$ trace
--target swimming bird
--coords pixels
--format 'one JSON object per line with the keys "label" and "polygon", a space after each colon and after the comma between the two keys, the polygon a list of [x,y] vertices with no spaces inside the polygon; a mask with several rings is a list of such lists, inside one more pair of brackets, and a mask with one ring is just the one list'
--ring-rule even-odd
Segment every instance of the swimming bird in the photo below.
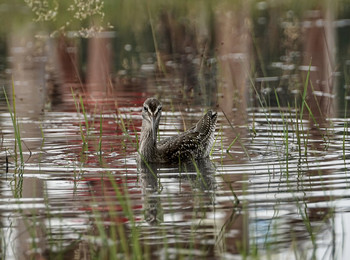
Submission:
{"label": "swimming bird", "polygon": [[211,110],[210,110],[190,129],[176,136],[170,137],[157,142],[157,136],[162,110],[162,104],[157,98],[149,98],[143,103],[142,116],[142,126],[139,147],[139,159],[147,162],[162,163],[175,163],[188,161],[193,159],[195,160],[208,157],[214,141],[214,136],[217,119],[217,113]]}

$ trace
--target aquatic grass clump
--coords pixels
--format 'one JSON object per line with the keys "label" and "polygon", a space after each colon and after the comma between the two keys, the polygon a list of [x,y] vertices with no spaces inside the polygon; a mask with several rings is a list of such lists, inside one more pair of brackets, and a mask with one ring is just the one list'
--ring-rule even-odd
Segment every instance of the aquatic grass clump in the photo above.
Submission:
{"label": "aquatic grass clump", "polygon": [[126,183],[128,182],[124,181],[123,184],[123,188],[121,189],[125,192],[122,193],[115,180],[111,174],[108,174],[109,179],[116,194],[117,199],[119,202],[122,208],[122,210],[124,214],[128,219],[130,223],[131,229],[131,242],[132,250],[131,250],[135,259],[142,259],[142,250],[139,238],[140,236],[139,230],[136,224],[135,220],[135,216],[133,215],[133,211],[131,207],[132,204],[129,196],[128,189]]}
{"label": "aquatic grass clump", "polygon": [[[15,92],[14,83],[12,80],[12,97],[13,95],[12,103],[12,107],[11,107],[5,88],[3,88],[4,93],[11,119],[14,131],[15,140],[14,147],[14,157],[16,168],[19,166],[23,168],[24,166],[24,160],[23,153],[21,136],[20,131],[16,110],[16,103]],[[20,165],[18,165],[18,164],[18,155],[19,153]]]}
{"label": "aquatic grass clump", "polygon": [[[123,215],[129,220],[131,231],[130,237],[132,242],[131,245],[128,236],[128,230],[124,224],[120,222],[108,224],[109,230],[107,233],[106,229],[103,211],[99,210],[98,208],[92,207],[92,215],[95,224],[98,237],[101,241],[102,245],[101,250],[96,251],[91,249],[91,255],[97,257],[106,256],[106,254],[110,257],[115,258],[116,255],[123,255],[129,259],[143,259],[143,251],[139,239],[139,233],[138,228],[135,222],[135,217],[131,206],[132,204],[127,191],[127,187],[125,181],[121,186],[117,184],[115,178],[116,176],[108,172],[106,172],[107,180],[112,186],[116,199],[120,205]],[[73,91],[72,92],[75,106],[78,113],[82,113],[84,117],[85,130],[82,121],[79,124],[83,152],[87,152],[89,139],[92,137],[90,125],[82,96],[78,99]],[[102,147],[103,129],[103,117],[100,113],[99,122],[99,128],[97,132],[98,148],[97,146],[98,151],[97,155],[100,163],[103,167]],[[116,121],[125,136],[128,140],[132,139],[127,129],[126,122],[118,110],[117,116],[120,119]],[[108,214],[111,218],[116,217],[120,212],[116,211],[114,203],[110,202],[108,205]],[[92,196],[94,202],[98,204],[98,197]],[[101,177],[101,182],[107,181]],[[126,147],[125,143],[122,147]]]}
{"label": "aquatic grass clump", "polygon": [[[144,259],[144,251],[148,251],[142,247],[140,240],[140,230],[136,223],[136,217],[132,208],[132,202],[128,191],[127,180],[122,178],[121,182],[117,182],[116,176],[110,172],[106,172],[103,178],[102,176],[100,182],[108,182],[108,186],[113,190],[114,196],[112,199],[105,204],[108,216],[108,221],[105,220],[105,209],[101,209],[98,207],[92,206],[92,215],[96,228],[97,233],[92,236],[98,236],[101,245],[100,250],[91,253],[97,257],[100,257],[107,254],[111,259],[118,259],[122,256],[128,259]],[[92,194],[93,203],[97,205],[100,198]],[[106,230],[106,226],[108,226],[108,230]]]}

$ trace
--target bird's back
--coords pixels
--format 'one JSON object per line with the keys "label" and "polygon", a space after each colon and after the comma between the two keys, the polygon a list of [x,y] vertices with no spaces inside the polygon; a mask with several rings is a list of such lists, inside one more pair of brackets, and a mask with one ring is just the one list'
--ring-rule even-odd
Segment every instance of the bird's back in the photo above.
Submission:
{"label": "bird's back", "polygon": [[187,161],[193,159],[198,159],[208,157],[214,141],[214,135],[217,119],[217,113],[209,110],[198,122],[195,126],[180,135],[164,139],[157,144],[158,151],[160,156],[164,162],[170,162]]}

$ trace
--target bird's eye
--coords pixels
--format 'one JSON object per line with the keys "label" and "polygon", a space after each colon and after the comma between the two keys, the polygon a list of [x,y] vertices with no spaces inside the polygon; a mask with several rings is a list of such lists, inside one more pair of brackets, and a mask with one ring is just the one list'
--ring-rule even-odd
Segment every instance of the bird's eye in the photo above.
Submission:
{"label": "bird's eye", "polygon": [[156,111],[156,114],[158,114],[162,111],[162,107],[158,107]]}
{"label": "bird's eye", "polygon": [[148,109],[145,105],[143,108],[144,111],[148,111]]}

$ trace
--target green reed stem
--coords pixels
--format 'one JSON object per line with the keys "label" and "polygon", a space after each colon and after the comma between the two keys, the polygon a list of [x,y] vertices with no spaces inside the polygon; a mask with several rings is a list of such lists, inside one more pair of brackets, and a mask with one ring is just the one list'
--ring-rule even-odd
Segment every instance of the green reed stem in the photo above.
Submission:
{"label": "green reed stem", "polygon": [[[102,213],[97,209],[96,210],[94,206],[92,208],[93,218],[94,216],[94,222],[98,231],[99,237],[103,243],[103,247],[104,246],[108,247],[108,236],[105,230],[103,223]],[[95,196],[92,196],[92,198],[95,204],[98,205],[96,200]]]}
{"label": "green reed stem", "polygon": [[286,175],[288,181],[289,175],[289,136],[288,125],[288,121],[285,120],[283,112],[282,113],[281,108],[278,95],[276,89],[275,91],[275,95],[278,107],[280,109],[280,113],[282,118],[283,126],[284,137],[286,156],[286,164],[285,162],[286,168]]}
{"label": "green reed stem", "polygon": [[[236,137],[230,145],[228,149],[226,150],[229,151],[231,147],[236,140],[238,140],[238,141],[245,153],[249,160],[251,159],[247,150],[244,145],[240,140],[239,137],[241,135],[236,136]],[[232,129],[234,130],[234,128],[227,116],[225,112],[222,110],[223,113],[227,121]],[[228,154],[230,153],[228,152],[227,152]]]}
{"label": "green reed stem", "polygon": [[103,126],[103,122],[102,113],[101,111],[100,117],[100,121],[99,134],[99,138],[98,151],[100,164],[102,164],[102,142]]}
{"label": "green reed stem", "polygon": [[[262,108],[264,108],[264,103],[255,85],[254,80],[250,75],[251,74],[247,74],[249,75],[249,80],[252,87],[258,100],[261,107]],[[270,129],[271,133],[273,132],[273,125],[270,119],[271,117],[271,111],[269,110],[270,116],[264,109],[263,111],[267,124]],[[272,139],[274,143],[275,147],[277,147],[277,143],[275,139],[274,135],[272,135]],[[256,136],[256,132],[254,129],[254,133]]]}
{"label": "green reed stem", "polygon": [[148,15],[149,17],[149,21],[151,29],[154,46],[155,51],[156,53],[158,69],[165,74],[166,72],[166,70],[161,58],[160,53],[158,46],[155,30],[153,20],[149,6],[149,3],[151,2],[146,2]]}
{"label": "green reed stem", "polygon": [[311,111],[311,110],[307,104],[306,100],[307,94],[307,89],[309,84],[309,80],[311,67],[311,61],[310,62],[304,85],[301,103],[299,118],[297,112],[298,110],[296,106],[296,122],[297,126],[296,129],[297,141],[299,149],[299,158],[301,158],[301,141],[302,137],[300,136],[303,136],[304,144],[304,150],[305,150],[304,154],[306,157],[307,153],[307,147],[306,140],[304,132],[303,121],[304,107],[306,107],[310,113]]}
{"label": "green reed stem", "polygon": [[81,94],[79,97],[80,103],[82,110],[85,122],[86,132],[87,136],[89,136],[89,131],[90,131],[88,118],[87,117],[87,113],[86,113],[83,101]]}
{"label": "green reed stem", "polygon": [[192,164],[194,165],[197,175],[197,180],[200,179],[200,180],[204,186],[206,190],[207,189],[209,188],[208,185],[205,180],[202,173],[201,172],[195,160],[192,157]]}
{"label": "green reed stem", "polygon": [[300,120],[302,121],[303,114],[304,108],[304,107],[306,104],[307,88],[308,88],[310,72],[311,66],[311,62],[313,61],[310,61],[310,62],[307,75],[306,74],[306,79],[304,85],[303,93],[302,98],[300,114]]}
{"label": "green reed stem", "polygon": [[239,138],[240,134],[238,134],[231,143],[226,150],[227,153],[229,153],[231,148],[238,138]]}
{"label": "green reed stem", "polygon": [[[346,88],[344,98],[345,105],[344,106],[344,121],[343,140],[342,148],[344,164],[346,166],[346,148],[348,129],[348,124],[347,117],[348,101],[346,97],[349,95],[349,88]],[[345,83],[348,87],[350,82],[349,76],[346,69],[344,67],[344,73]],[[346,167],[344,168],[346,169]]]}
{"label": "green reed stem", "polygon": [[79,123],[80,133],[83,144],[82,148],[83,152],[87,150],[88,146],[88,137],[89,129],[88,131],[89,126],[85,110],[81,95],[79,98],[80,102],[77,101],[76,96],[72,88],[71,90],[75,106],[78,114],[80,113],[80,104],[82,107],[82,109],[85,121],[86,127],[86,137],[83,130],[83,128],[82,124],[79,119]]}
{"label": "green reed stem", "polygon": [[[127,187],[125,183],[121,184],[124,186],[120,187],[118,186],[114,177],[112,174],[108,174],[109,179],[115,192],[117,200],[118,200],[122,208],[124,214],[128,219],[130,223],[131,227],[131,235],[132,239],[131,243],[132,247],[132,251],[135,259],[142,259],[142,251],[140,243],[139,238],[140,235],[136,226],[136,225],[133,213],[131,206],[132,204],[130,200]],[[122,194],[121,189],[122,187],[123,191],[127,194]]]}
{"label": "green reed stem", "polygon": [[24,159],[23,154],[21,137],[20,132],[20,128],[18,122],[16,111],[16,105],[15,90],[14,83],[12,80],[12,109],[7,95],[6,92],[5,88],[3,88],[5,97],[12,122],[14,130],[15,140],[14,152],[16,167],[18,166],[17,163],[17,147],[19,153],[21,165],[22,168],[24,165]]}

